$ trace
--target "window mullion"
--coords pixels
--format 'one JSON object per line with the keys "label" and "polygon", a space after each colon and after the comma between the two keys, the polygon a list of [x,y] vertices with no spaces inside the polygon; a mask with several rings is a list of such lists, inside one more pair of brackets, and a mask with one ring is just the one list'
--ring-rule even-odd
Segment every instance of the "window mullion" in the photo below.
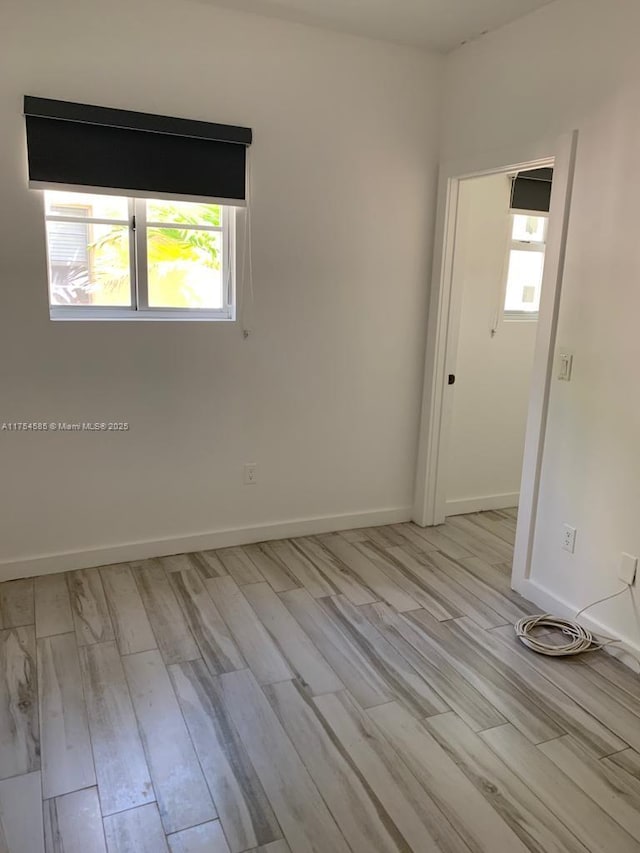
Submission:
{"label": "window mullion", "polygon": [[544,253],[546,246],[543,242],[523,241],[513,240],[511,243],[511,249],[515,251],[526,251]]}
{"label": "window mullion", "polygon": [[70,216],[45,214],[46,221],[55,222],[63,222],[89,224],[101,224],[113,226],[126,226],[130,223],[127,220],[84,216]]}
{"label": "window mullion", "polygon": [[167,220],[165,221],[148,221],[147,223],[148,227],[159,228],[167,228],[188,231],[202,231],[218,233],[222,233],[224,230],[224,226],[209,226],[202,224],[191,224]]}
{"label": "window mullion", "polygon": [[138,310],[144,309],[148,308],[148,268],[147,245],[147,222],[146,199],[134,199],[135,211],[135,221],[136,225],[135,230],[136,254],[137,278],[137,306]]}
{"label": "window mullion", "polygon": [[233,304],[233,274],[231,260],[232,255],[230,242],[232,238],[230,230],[230,213],[229,209],[225,207],[222,212],[223,229],[222,238],[222,252],[223,256],[222,260],[223,288],[223,307],[227,313],[230,311]]}
{"label": "window mullion", "polygon": [[136,257],[135,234],[134,224],[135,216],[134,199],[128,199],[127,204],[129,219],[128,223],[129,227],[129,265],[130,287],[130,306],[131,310],[136,310]]}

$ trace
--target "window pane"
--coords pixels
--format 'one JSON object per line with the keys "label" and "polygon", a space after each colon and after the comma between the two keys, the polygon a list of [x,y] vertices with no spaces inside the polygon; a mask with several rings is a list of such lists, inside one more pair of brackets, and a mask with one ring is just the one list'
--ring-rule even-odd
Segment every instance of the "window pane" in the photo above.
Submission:
{"label": "window pane", "polygon": [[147,221],[152,222],[201,225],[222,227],[222,205],[156,200],[147,200]]}
{"label": "window pane", "polygon": [[114,219],[128,221],[128,199],[116,196],[70,192],[45,191],[45,209],[47,215],[66,216],[76,216]]}
{"label": "window pane", "polygon": [[544,252],[512,250],[510,254],[505,303],[505,311],[530,312],[538,312],[544,264]]}
{"label": "window pane", "polygon": [[545,233],[546,217],[536,216],[530,216],[517,214],[513,216],[513,227],[512,236],[513,240],[542,243],[545,241]]}
{"label": "window pane", "polygon": [[222,237],[220,232],[173,228],[147,228],[148,304],[153,307],[219,309],[223,308]]}
{"label": "window pane", "polygon": [[50,297],[51,305],[67,305],[130,306],[129,230],[127,226],[71,222],[47,221]]}

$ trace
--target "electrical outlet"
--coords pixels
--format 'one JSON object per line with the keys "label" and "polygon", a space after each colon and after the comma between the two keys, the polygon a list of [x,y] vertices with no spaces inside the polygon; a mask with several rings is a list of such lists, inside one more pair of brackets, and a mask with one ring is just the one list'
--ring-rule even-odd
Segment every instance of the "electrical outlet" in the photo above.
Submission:
{"label": "electrical outlet", "polygon": [[566,524],[563,526],[562,543],[562,549],[573,554],[575,549],[576,528]]}
{"label": "electrical outlet", "polygon": [[253,485],[257,483],[257,463],[246,463],[244,466],[244,485]]}
{"label": "electrical outlet", "polygon": [[630,586],[633,586],[635,582],[638,563],[638,557],[626,553],[622,553],[621,558],[619,572],[619,578],[624,582]]}

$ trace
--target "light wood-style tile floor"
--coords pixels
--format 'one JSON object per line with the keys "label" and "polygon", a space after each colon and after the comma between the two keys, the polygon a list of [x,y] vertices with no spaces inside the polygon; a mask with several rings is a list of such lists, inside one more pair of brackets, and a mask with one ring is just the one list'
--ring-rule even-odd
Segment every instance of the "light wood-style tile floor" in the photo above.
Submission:
{"label": "light wood-style tile floor", "polygon": [[437,529],[404,524],[142,561],[0,584],[0,853],[242,853],[431,853],[631,853],[640,851],[640,679],[604,653],[563,661],[536,656],[516,642],[511,623],[534,608],[510,589],[509,574],[515,530],[515,511],[505,510],[453,518]]}

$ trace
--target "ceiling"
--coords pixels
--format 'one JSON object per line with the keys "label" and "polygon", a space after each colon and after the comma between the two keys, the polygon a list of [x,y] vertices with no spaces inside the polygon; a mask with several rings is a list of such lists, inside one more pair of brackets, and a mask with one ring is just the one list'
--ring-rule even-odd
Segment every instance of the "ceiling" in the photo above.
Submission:
{"label": "ceiling", "polygon": [[553,0],[205,0],[226,7],[334,29],[360,35],[430,48],[441,52],[445,52],[544,6]]}

